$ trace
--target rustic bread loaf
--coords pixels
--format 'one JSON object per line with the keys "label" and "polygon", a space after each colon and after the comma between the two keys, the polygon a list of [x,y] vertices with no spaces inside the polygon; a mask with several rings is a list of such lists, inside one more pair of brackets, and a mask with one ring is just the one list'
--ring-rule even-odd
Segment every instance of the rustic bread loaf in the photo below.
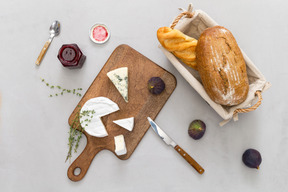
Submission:
{"label": "rustic bread loaf", "polygon": [[237,105],[243,102],[246,98],[248,93],[249,87],[248,79],[246,71],[246,65],[242,54],[240,48],[239,48],[235,39],[230,31],[223,27],[218,26],[205,29],[200,36],[196,49],[197,61],[197,67],[204,87],[207,93],[212,100],[217,103],[226,106],[230,106]]}
{"label": "rustic bread loaf", "polygon": [[189,66],[197,70],[196,61],[196,53],[195,51],[197,43],[197,40],[182,33],[181,31],[167,27],[162,27],[157,30],[157,37],[161,45],[167,50],[171,52],[177,57],[184,63]]}

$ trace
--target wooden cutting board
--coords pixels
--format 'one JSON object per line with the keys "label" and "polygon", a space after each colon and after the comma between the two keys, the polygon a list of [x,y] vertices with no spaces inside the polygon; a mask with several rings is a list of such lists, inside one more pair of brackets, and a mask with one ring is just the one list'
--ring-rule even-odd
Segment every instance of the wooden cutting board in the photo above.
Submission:
{"label": "wooden cutting board", "polygon": [[[101,138],[91,136],[84,131],[84,134],[87,138],[87,145],[83,151],[68,169],[67,176],[73,181],[79,181],[84,177],[93,159],[98,152],[105,149],[109,150],[115,154],[119,159],[124,160],[129,158],[132,154],[142,138],[149,128],[150,125],[147,119],[148,116],[154,120],[176,87],[176,80],[173,75],[150,60],[138,52],[127,45],[119,45],[113,52],[110,57],[89,88],[77,106],[80,105],[81,107],[76,107],[68,120],[71,126],[76,115],[87,100],[95,97],[102,96],[106,97],[118,104],[120,110],[101,118],[103,123],[105,126],[108,133],[108,136]],[[128,67],[128,79],[129,83],[128,90],[129,103],[126,103],[106,74],[110,71],[122,67]],[[147,82],[152,77],[160,77],[164,81],[166,86],[164,91],[158,95],[154,95],[149,92],[147,86]],[[115,153],[114,136],[120,135],[123,134],[126,142],[127,154],[118,157]],[[131,132],[116,125],[112,121],[129,117],[134,117],[134,128]],[[75,168],[80,168],[80,174],[76,175],[74,174]]]}

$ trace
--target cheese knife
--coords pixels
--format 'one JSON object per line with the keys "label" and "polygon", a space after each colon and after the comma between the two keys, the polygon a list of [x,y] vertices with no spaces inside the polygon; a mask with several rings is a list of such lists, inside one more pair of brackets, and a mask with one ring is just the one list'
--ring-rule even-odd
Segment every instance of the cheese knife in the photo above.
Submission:
{"label": "cheese knife", "polygon": [[204,173],[204,169],[187,153],[166,134],[153,120],[149,117],[147,118],[151,126],[154,131],[166,144],[171,146],[187,161],[199,174],[203,174]]}

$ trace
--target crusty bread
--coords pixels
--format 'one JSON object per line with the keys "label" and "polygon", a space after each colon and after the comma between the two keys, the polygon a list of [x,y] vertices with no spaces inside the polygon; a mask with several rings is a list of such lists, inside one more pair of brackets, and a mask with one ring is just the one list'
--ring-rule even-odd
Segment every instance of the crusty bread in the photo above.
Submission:
{"label": "crusty bread", "polygon": [[169,28],[170,27],[162,27],[157,30],[157,37],[161,45],[167,50],[171,52],[177,57],[184,63],[193,68],[197,70],[196,61],[196,55],[195,51],[197,43],[197,40],[188,36],[184,34],[178,30]]}
{"label": "crusty bread", "polygon": [[203,31],[198,40],[198,44],[196,49],[197,61],[197,67],[204,87],[207,93],[213,101],[217,103],[222,105],[229,106],[237,105],[243,102],[246,98],[248,93],[249,87],[248,79],[246,71],[246,65],[242,54],[240,48],[239,48],[235,39],[230,31],[223,27],[219,26],[215,26],[207,29]]}

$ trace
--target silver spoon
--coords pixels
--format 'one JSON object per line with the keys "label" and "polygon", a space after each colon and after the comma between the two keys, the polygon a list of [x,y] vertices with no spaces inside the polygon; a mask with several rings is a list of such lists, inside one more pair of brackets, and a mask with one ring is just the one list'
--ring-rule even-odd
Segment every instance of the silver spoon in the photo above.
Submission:
{"label": "silver spoon", "polygon": [[56,20],[57,21],[54,21],[50,27],[49,32],[50,32],[50,36],[48,40],[47,40],[38,57],[36,61],[36,65],[40,65],[41,62],[50,44],[55,36],[59,35],[60,31],[60,22]]}

